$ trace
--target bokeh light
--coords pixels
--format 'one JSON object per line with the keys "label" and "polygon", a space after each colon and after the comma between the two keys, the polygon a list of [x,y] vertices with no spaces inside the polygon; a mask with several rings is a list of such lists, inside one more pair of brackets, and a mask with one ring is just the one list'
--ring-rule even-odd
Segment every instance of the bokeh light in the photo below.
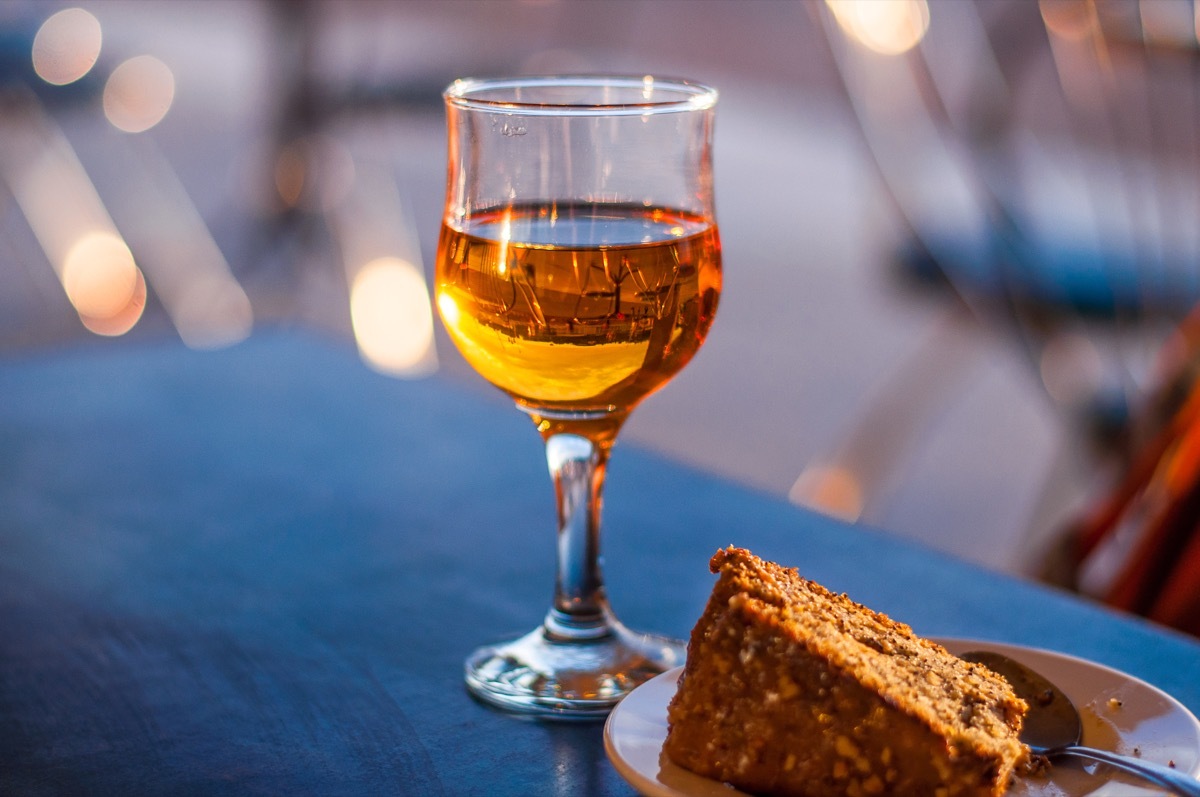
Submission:
{"label": "bokeh light", "polygon": [[70,247],[61,266],[60,279],[68,298],[87,328],[100,334],[111,335],[125,334],[139,320],[145,304],[146,290],[145,281],[128,247],[119,235],[107,230],[95,230],[85,234]]}
{"label": "bokeh light", "polygon": [[1045,388],[1053,400],[1065,406],[1078,406],[1102,391],[1105,378],[1105,360],[1095,342],[1088,336],[1082,333],[1065,333],[1050,339],[1044,347],[1038,362],[1039,372]]}
{"label": "bokeh light", "polygon": [[452,326],[458,322],[460,314],[459,309],[453,298],[448,294],[442,293],[437,299],[438,309],[446,324]]}
{"label": "bokeh light", "polygon": [[250,300],[240,285],[228,271],[214,269],[211,260],[205,271],[197,269],[190,273],[178,296],[172,296],[168,311],[183,342],[191,348],[200,349],[220,348],[246,339],[253,329],[254,315]]}
{"label": "bokeh light", "polygon": [[103,95],[103,108],[108,121],[122,131],[132,133],[142,132],[155,126],[164,118],[173,103],[175,92],[175,80],[170,68],[160,60],[150,55],[142,55],[127,60],[114,69],[106,83]]}
{"label": "bokeh light", "polygon": [[860,518],[864,510],[865,495],[861,480],[853,471],[845,467],[829,465],[812,465],[804,470],[789,492],[789,498],[793,503],[852,522]]}
{"label": "bokeh light", "polygon": [[122,335],[130,331],[140,319],[145,308],[147,297],[147,286],[142,272],[138,269],[134,289],[124,307],[108,317],[90,316],[80,313],[79,318],[84,327],[95,334],[112,337]]}
{"label": "bokeh light", "polygon": [[1194,48],[1198,45],[1197,23],[1200,22],[1200,4],[1191,3],[1186,0],[1171,2],[1161,2],[1161,0],[1141,0],[1139,7],[1140,24],[1144,41],[1149,44]]}
{"label": "bokeh light", "polygon": [[42,80],[54,85],[65,85],[78,81],[90,71],[98,59],[101,50],[102,34],[100,23],[92,14],[81,8],[68,8],[53,14],[41,25],[34,38],[32,49],[32,64],[35,72]]}
{"label": "bokeh light", "polygon": [[1079,41],[1088,37],[1098,30],[1098,20],[1094,4],[1085,0],[1039,0],[1039,8],[1043,21],[1048,31],[1054,35],[1070,41]]}
{"label": "bokeh light", "polygon": [[840,28],[846,35],[874,52],[886,55],[897,55],[908,51],[919,43],[927,31],[930,20],[929,8],[926,0],[825,0]]}
{"label": "bokeh light", "polygon": [[305,148],[301,142],[293,142],[280,149],[275,162],[274,177],[277,194],[285,207],[292,208],[298,206],[304,190],[308,168],[308,156]]}
{"label": "bokeh light", "polygon": [[281,148],[275,162],[274,177],[278,196],[285,207],[297,207],[314,211],[328,211],[337,207],[346,197],[353,187],[356,179],[356,171],[353,158],[345,146],[332,136],[306,136],[295,140]]}
{"label": "bokeh light", "polygon": [[351,288],[350,305],[353,329],[361,355],[373,368],[389,374],[409,374],[430,370],[433,365],[433,320],[428,291],[423,276],[413,264],[396,257],[382,257],[365,264],[354,277]]}
{"label": "bokeh light", "polygon": [[116,313],[126,306],[135,289],[138,270],[130,250],[119,236],[107,231],[94,231],[84,235],[70,248],[62,265],[61,281],[69,299],[77,311],[87,316],[106,317]]}

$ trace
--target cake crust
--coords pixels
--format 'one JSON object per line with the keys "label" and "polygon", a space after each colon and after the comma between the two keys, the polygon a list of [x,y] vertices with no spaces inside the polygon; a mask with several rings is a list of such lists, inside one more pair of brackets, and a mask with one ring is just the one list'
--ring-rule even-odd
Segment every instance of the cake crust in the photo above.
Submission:
{"label": "cake crust", "polygon": [[668,712],[669,729],[664,751],[673,762],[694,772],[754,793],[800,797],[883,795],[999,797],[1028,753],[1017,737],[1026,707],[1004,679],[980,665],[964,662],[904,625],[743,549],[729,547],[714,554],[709,567],[720,576],[690,639],[686,665]]}

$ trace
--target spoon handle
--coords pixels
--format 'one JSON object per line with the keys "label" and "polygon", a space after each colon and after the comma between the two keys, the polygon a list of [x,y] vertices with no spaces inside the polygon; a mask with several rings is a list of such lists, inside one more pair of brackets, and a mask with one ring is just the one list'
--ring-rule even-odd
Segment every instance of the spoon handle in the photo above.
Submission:
{"label": "spoon handle", "polygon": [[1051,752],[1055,755],[1072,755],[1106,763],[1142,777],[1169,790],[1180,797],[1200,797],[1200,781],[1175,769],[1142,759],[1077,745],[1061,747]]}

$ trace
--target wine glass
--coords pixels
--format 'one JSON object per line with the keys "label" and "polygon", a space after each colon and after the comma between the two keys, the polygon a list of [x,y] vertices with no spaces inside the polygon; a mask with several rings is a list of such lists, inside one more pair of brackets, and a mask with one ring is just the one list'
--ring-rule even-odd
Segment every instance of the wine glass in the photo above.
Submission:
{"label": "wine glass", "polygon": [[447,196],[437,254],[436,301],[445,328],[468,363],[530,416],[543,439],[558,505],[557,570],[553,602],[541,626],[520,639],[476,650],[465,662],[467,687],[480,699],[514,712],[563,719],[600,718],[642,681],[683,662],[682,642],[628,630],[615,617],[607,601],[599,562],[601,495],[610,449],[631,409],[681,369],[702,345],[714,316],[721,288],[720,246],[713,205],[711,143],[716,90],[693,82],[645,77],[583,76],[457,80],[445,92],[449,138]]}

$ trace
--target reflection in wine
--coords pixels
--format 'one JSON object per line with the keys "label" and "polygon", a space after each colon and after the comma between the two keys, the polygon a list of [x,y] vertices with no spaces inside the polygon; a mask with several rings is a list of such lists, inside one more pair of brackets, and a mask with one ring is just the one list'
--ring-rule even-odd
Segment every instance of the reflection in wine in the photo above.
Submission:
{"label": "reflection in wine", "polygon": [[470,365],[527,409],[623,414],[681,369],[701,346],[713,319],[721,286],[720,245],[716,227],[707,219],[682,212],[621,204],[580,207],[532,207],[507,209],[475,217],[467,231],[443,226],[437,269],[437,302],[448,331]]}

